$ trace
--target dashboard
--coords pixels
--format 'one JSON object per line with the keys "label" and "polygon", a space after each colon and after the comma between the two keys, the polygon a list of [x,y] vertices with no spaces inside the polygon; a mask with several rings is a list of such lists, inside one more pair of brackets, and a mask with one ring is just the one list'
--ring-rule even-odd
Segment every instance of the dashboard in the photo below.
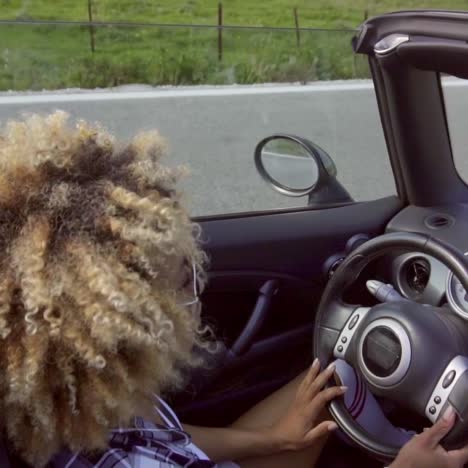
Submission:
{"label": "dashboard", "polygon": [[[402,252],[391,256],[391,281],[394,286],[404,297],[423,303],[439,306],[446,304],[456,313],[468,321],[468,295],[461,283],[446,266],[433,257],[417,252]],[[385,232],[418,232],[445,241],[468,255],[468,205],[460,204],[445,207],[429,208],[411,206],[404,209],[390,221]]]}

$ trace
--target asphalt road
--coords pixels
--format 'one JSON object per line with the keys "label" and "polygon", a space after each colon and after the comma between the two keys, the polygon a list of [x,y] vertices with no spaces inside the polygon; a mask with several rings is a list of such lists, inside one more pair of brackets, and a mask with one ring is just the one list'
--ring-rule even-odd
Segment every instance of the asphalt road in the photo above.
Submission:
{"label": "asphalt road", "polygon": [[[338,178],[356,200],[373,199],[395,193],[395,189],[379,119],[375,98],[371,82],[344,82],[301,86],[240,87],[219,89],[197,88],[180,90],[166,89],[158,90],[130,87],[110,92],[71,92],[54,94],[26,95],[5,94],[0,96],[0,124],[25,112],[48,112],[54,109],[62,109],[70,112],[72,116],[100,122],[121,138],[128,138],[139,130],[156,128],[169,140],[171,151],[166,163],[173,165],[181,163],[190,167],[192,174],[183,184],[193,215],[204,215],[305,205],[305,198],[288,198],[274,192],[257,175],[253,162],[253,151],[258,141],[271,134],[279,132],[297,134],[311,139],[328,152],[335,162],[338,170]],[[468,88],[457,83],[447,88],[448,114],[452,122],[452,137],[460,154],[468,147],[468,134],[464,120],[468,107]],[[460,159],[464,165],[464,173],[468,176],[466,158]]]}

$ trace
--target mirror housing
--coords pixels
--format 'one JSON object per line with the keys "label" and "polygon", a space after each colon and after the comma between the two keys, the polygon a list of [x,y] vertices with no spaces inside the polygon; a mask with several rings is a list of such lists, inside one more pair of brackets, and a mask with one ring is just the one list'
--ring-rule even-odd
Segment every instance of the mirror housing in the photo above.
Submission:
{"label": "mirror housing", "polygon": [[[285,134],[274,134],[260,141],[256,147],[254,155],[255,166],[261,177],[275,190],[284,195],[294,197],[308,196],[308,206],[320,206],[330,204],[349,203],[354,201],[348,192],[336,178],[337,172],[336,166],[330,156],[320,147],[307,139],[293,135]],[[264,163],[264,151],[267,145],[276,140],[278,141],[282,140],[298,146],[301,150],[300,157],[305,155],[313,160],[316,166],[317,174],[315,177],[311,176],[313,182],[310,186],[298,187],[289,186],[275,179],[266,167]],[[283,164],[288,164],[288,160]]]}

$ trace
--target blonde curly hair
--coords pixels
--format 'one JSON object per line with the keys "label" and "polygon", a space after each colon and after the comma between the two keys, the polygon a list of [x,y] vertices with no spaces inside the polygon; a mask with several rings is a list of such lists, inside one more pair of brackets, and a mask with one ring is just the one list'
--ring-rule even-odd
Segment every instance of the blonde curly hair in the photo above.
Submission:
{"label": "blonde curly hair", "polygon": [[146,415],[153,407],[153,395],[181,382],[182,369],[199,364],[193,356],[193,347],[207,344],[198,316],[180,304],[186,299],[183,282],[191,278],[193,263],[203,284],[204,255],[198,246],[196,225],[192,224],[175,187],[180,171],[161,166],[160,158],[165,152],[165,143],[156,131],[140,133],[127,145],[118,145],[104,129],[79,121],[72,127],[65,112],[56,112],[47,116],[29,115],[23,121],[9,121],[0,136],[0,418],[6,436],[18,454],[34,466],[43,466],[61,448],[91,452],[106,447],[110,428],[128,423],[134,415]]}

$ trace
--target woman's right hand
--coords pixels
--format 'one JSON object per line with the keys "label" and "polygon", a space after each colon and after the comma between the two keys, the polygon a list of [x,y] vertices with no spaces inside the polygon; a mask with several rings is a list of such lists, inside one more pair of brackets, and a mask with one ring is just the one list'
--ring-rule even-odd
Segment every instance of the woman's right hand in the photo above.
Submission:
{"label": "woman's right hand", "polygon": [[431,428],[425,429],[422,433],[415,436],[403,447],[395,460],[388,468],[462,468],[468,461],[468,445],[458,450],[447,451],[440,445],[440,441],[447,435],[454,425],[456,418],[453,408],[449,407],[441,418]]}

